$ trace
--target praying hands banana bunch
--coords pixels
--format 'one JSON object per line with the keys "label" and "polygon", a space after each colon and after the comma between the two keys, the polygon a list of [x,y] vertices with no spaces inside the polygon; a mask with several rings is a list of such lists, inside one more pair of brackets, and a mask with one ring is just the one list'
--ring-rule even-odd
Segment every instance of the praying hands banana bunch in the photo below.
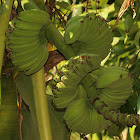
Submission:
{"label": "praying hands banana bunch", "polygon": [[110,50],[111,46],[112,38],[111,31],[106,22],[104,19],[92,13],[81,16],[76,16],[70,19],[67,23],[64,36],[65,42],[67,44],[73,45],[72,46],[74,50],[77,55],[84,53],[89,53],[96,54],[100,56],[102,60],[106,57]]}
{"label": "praying hands banana bunch", "polygon": [[100,66],[101,59],[98,55],[85,53],[78,56],[72,58],[67,61],[58,71],[50,83],[54,96],[53,102],[56,107],[60,109],[65,108],[66,110],[64,117],[65,121],[69,128],[80,133],[88,134],[89,133],[96,133],[100,132],[105,129],[106,129],[114,123],[118,124],[122,124],[126,125],[131,126],[135,124],[140,125],[140,115],[124,114],[117,112],[120,106],[124,104],[130,95],[132,91],[133,80],[129,74],[128,70],[121,68],[113,66],[109,66],[105,68]]}
{"label": "praying hands banana bunch", "polygon": [[46,47],[47,41],[47,40],[45,37],[45,29],[49,22],[50,22],[49,18],[49,14],[48,14],[44,11],[32,9],[34,10],[27,10],[20,13],[18,18],[14,23],[14,27],[12,33],[12,34],[7,33],[7,37],[6,46],[8,48],[12,51],[12,55],[11,56],[13,64],[19,68],[19,70],[25,71],[26,76],[27,75],[30,75],[40,70],[44,65],[47,60],[48,56],[48,51]]}

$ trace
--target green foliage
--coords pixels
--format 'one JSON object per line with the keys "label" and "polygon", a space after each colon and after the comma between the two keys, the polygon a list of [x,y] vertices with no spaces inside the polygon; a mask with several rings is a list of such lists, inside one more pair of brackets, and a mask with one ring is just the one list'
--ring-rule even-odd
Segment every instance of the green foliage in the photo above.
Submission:
{"label": "green foliage", "polygon": [[9,9],[10,5],[10,0],[1,0],[0,3],[0,15],[1,15],[7,11]]}
{"label": "green foliage", "polygon": [[[19,67],[20,70],[25,72],[28,75],[35,73],[43,67],[47,59],[48,54],[44,53],[44,60],[42,55],[45,50],[39,51],[40,43],[37,47],[39,50],[34,48],[34,44],[38,38],[34,38],[35,35],[39,36],[39,43],[42,42],[44,48],[47,39],[51,41],[60,52],[68,59],[77,55],[81,55],[81,53],[92,53],[98,55],[102,60],[107,57],[103,62],[102,65],[108,66],[114,66],[115,69],[113,69],[103,76],[100,72],[104,70],[103,66],[99,71],[95,71],[100,67],[91,70],[91,65],[95,65],[96,61],[81,60],[77,62],[69,60],[70,69],[65,67],[65,64],[62,68],[63,74],[59,71],[50,85],[56,88],[52,90],[55,94],[53,99],[57,107],[61,108],[65,108],[68,106],[66,113],[62,110],[56,110],[52,105],[52,96],[45,95],[48,99],[48,103],[52,128],[53,140],[64,140],[69,139],[69,133],[64,123],[63,115],[69,128],[78,132],[91,133],[100,132],[105,129],[104,133],[94,134],[92,138],[96,137],[98,139],[111,139],[115,135],[119,136],[124,127],[113,125],[109,120],[116,123],[116,115],[119,123],[130,125],[137,124],[138,119],[133,115],[126,115],[122,113],[128,113],[139,114],[139,109],[140,77],[140,73],[139,69],[140,63],[139,57],[140,35],[140,24],[139,19],[140,13],[139,7],[140,5],[139,0],[135,1],[135,8],[137,15],[135,19],[132,18],[133,11],[129,8],[124,14],[118,25],[114,29],[111,33],[111,28],[112,28],[123,0],[119,0],[110,5],[107,0],[102,0],[99,4],[94,1],[87,3],[87,1],[76,1],[76,3],[71,6],[72,2],[62,1],[57,1],[47,9],[53,22],[56,24],[49,22],[48,26],[43,26],[47,21],[42,25],[42,21],[46,18],[41,18],[43,11],[37,10],[38,18],[36,18],[36,14],[32,15],[34,21],[28,21],[29,25],[27,29],[25,24],[18,25],[23,19],[23,23],[27,22],[25,17],[20,16],[13,32],[13,36],[8,37],[9,39],[9,47],[13,52],[12,56],[14,64]],[[27,105],[29,105],[30,111],[26,110],[22,110],[23,116],[22,131],[23,139],[40,139],[39,128],[38,129],[39,120],[37,119],[34,92],[35,87],[33,86],[32,77],[24,75],[24,73],[19,73],[17,80],[17,87],[21,96]],[[20,15],[27,12],[27,19],[31,19],[29,9],[40,9],[46,11],[43,0],[18,0],[25,12],[20,13]],[[128,128],[127,139],[139,139],[139,127]],[[128,73],[123,75],[121,71],[116,77],[116,66],[123,69],[127,68],[131,73],[128,79]],[[103,102],[98,101],[92,102],[97,96],[109,106],[113,108],[112,112],[107,108]],[[34,28],[38,29],[38,23],[34,22],[41,22],[41,28],[39,28],[39,34],[33,33]],[[6,11],[4,3],[0,3],[1,13]],[[130,78],[134,77],[133,87],[134,91],[132,93],[132,84]],[[100,87],[97,83],[106,84],[107,80],[107,86]],[[42,58],[43,60],[39,68],[36,69],[37,64],[40,65],[40,58]],[[127,90],[127,98],[122,99]],[[102,83],[100,83],[99,77],[101,75]],[[111,129],[116,130],[116,134],[112,132]],[[18,38],[16,34],[20,34],[21,38]],[[72,17],[75,15],[83,14],[84,15]],[[116,107],[121,113],[116,112]],[[58,28],[62,34],[57,30],[56,25]],[[22,40],[26,45],[22,45]],[[47,109],[43,105],[42,109]],[[107,128],[108,124],[112,127]],[[24,40],[22,39],[24,34],[25,36]],[[71,91],[73,87],[76,90]],[[32,63],[26,64],[27,61]],[[30,46],[30,50],[26,48]],[[70,77],[66,75],[70,73]],[[84,14],[88,11],[89,14]],[[76,138],[79,139],[79,134]],[[39,52],[41,53],[37,58]],[[67,89],[69,91],[65,94]],[[32,70],[33,67],[36,70]],[[122,118],[124,118],[124,122],[123,122]],[[70,19],[67,23],[65,22]],[[112,50],[110,50],[112,45]],[[109,81],[107,79],[110,77]],[[72,88],[69,86],[71,84]],[[80,81],[78,78],[79,75]]]}
{"label": "green foliage", "polygon": [[17,108],[18,110],[16,103],[16,94],[15,83],[13,82],[13,78],[12,74],[9,78],[6,78],[6,76],[2,75],[1,84],[1,98],[0,115],[0,138],[3,139],[7,140],[11,138],[13,138],[13,140],[19,140],[19,127],[17,115]]}

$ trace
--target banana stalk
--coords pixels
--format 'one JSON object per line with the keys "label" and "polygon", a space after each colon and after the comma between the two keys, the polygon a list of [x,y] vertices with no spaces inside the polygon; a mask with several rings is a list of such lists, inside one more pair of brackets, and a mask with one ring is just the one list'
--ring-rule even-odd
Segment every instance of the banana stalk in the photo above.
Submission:
{"label": "banana stalk", "polygon": [[52,42],[60,52],[64,55],[66,59],[68,59],[75,56],[75,54],[71,46],[70,45],[66,45],[65,40],[64,42],[64,38],[53,23],[52,22],[47,26],[46,31],[46,38]]}
{"label": "banana stalk", "polygon": [[105,119],[117,124],[121,124],[125,126],[126,125],[130,127],[134,125],[138,125],[139,127],[140,123],[140,116],[139,114],[135,115],[137,114],[127,114],[127,113],[125,114],[118,112],[115,111],[110,109],[106,104],[101,101],[99,101],[101,100],[97,97],[93,99],[92,103],[99,114],[102,114]]}
{"label": "banana stalk", "polygon": [[51,130],[50,123],[48,108],[47,98],[46,93],[45,83],[44,74],[44,68],[41,69],[41,70],[33,75],[32,74],[32,79],[34,88],[34,92],[35,104],[37,116],[38,123],[40,134],[41,140],[52,140]]}
{"label": "banana stalk", "polygon": [[[0,33],[0,72],[1,74],[3,60],[5,45],[5,33],[8,27],[8,25],[11,13],[12,3],[13,5],[13,0],[11,0],[10,3],[10,5],[9,10],[4,13],[5,14],[0,15],[0,28],[1,26]],[[0,77],[1,79],[1,75]]]}

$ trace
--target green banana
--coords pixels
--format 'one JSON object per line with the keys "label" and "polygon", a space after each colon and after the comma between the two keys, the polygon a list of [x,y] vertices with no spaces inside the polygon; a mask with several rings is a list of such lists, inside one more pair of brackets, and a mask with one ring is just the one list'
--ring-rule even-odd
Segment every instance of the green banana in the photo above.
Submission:
{"label": "green banana", "polygon": [[[57,86],[59,91],[66,93],[65,92],[73,92],[74,91],[75,93],[76,89],[78,87],[74,88],[72,86],[64,86],[62,87],[62,84],[59,82],[59,84],[57,84]],[[60,88],[59,86],[61,86]],[[61,84],[61,85],[60,84]]]}
{"label": "green banana", "polygon": [[94,86],[90,87],[89,87],[87,92],[87,96],[88,96],[90,102],[92,102],[93,99],[98,96],[97,94],[96,87]]}
{"label": "green banana", "polygon": [[85,40],[84,41],[85,37],[84,39],[85,35],[85,32],[88,32],[86,31],[90,28],[89,27],[91,20],[89,16],[89,14],[87,14],[84,19],[83,26],[83,28],[81,34],[77,40],[80,41],[84,42]]}
{"label": "green banana", "polygon": [[86,91],[82,85],[80,83],[77,88],[76,93],[78,99],[85,98],[87,97],[87,95]]}
{"label": "green banana", "polygon": [[130,91],[131,90],[132,92],[132,88],[133,84],[132,85],[133,79],[129,76],[121,79],[122,82],[116,81],[113,82],[113,85],[111,85],[105,89],[116,91],[121,91],[119,90],[124,91]]}
{"label": "green banana", "polygon": [[91,79],[92,79],[93,83],[96,82],[97,79],[99,75],[102,68],[101,66],[99,69],[95,70],[88,74]]}
{"label": "green banana", "polygon": [[[67,23],[64,37],[66,44],[71,44],[73,49],[76,54],[76,55],[80,55],[82,53],[91,53],[99,55],[99,56],[101,59],[102,60],[107,56],[109,52],[111,47],[112,37],[111,31],[106,22],[99,17],[98,17],[94,14],[86,14],[88,15],[79,16],[79,17],[77,16],[73,18]],[[79,23],[79,19],[82,19],[82,28]],[[70,38],[70,34],[74,36],[73,37],[71,40]]]}
{"label": "green banana", "polygon": [[98,30],[99,29],[95,27],[98,25],[98,21],[94,19],[96,18],[94,16],[90,16],[91,18],[90,22],[89,19],[87,24],[88,26],[85,32],[83,32],[85,33],[81,35],[78,40],[84,42],[82,41],[87,42],[86,40],[90,38],[93,38],[94,36],[93,32],[97,32]]}
{"label": "green banana", "polygon": [[[52,85],[54,96],[54,103],[57,108],[67,108],[65,113],[64,118],[68,127],[74,131],[85,134],[92,133],[99,133],[105,129],[113,123],[117,123],[119,118],[119,123],[123,124],[121,116],[125,117],[125,123],[131,125],[139,123],[138,121],[138,117],[133,115],[134,122],[131,121],[128,114],[126,118],[124,115],[126,114],[120,114],[114,111],[109,110],[118,110],[120,106],[124,104],[130,95],[132,91],[132,83],[133,81],[129,73],[126,69],[121,68],[112,66],[105,68],[100,66],[101,59],[96,55],[84,53],[78,56],[72,58],[66,62],[58,72],[57,76],[54,78],[54,82]],[[86,70],[86,66],[87,68],[89,70]]]}
{"label": "green banana", "polygon": [[83,28],[82,33],[81,34],[77,40],[80,41],[85,42],[85,37],[84,39],[85,35],[87,35],[88,32],[91,25],[92,18],[91,18],[89,14],[86,14],[84,20],[84,24],[86,24],[84,29],[84,25]]}
{"label": "green banana", "polygon": [[38,71],[42,68],[43,68],[43,67],[46,62],[48,58],[48,51],[46,47],[45,46],[47,45],[41,47],[43,47],[43,53],[40,58],[41,59],[38,59],[32,68],[26,71],[25,70],[25,74],[30,75]]}
{"label": "green banana", "polygon": [[[93,26],[95,29],[94,22],[95,21],[96,21],[94,17],[90,15],[89,17],[88,15],[88,27],[84,33],[80,36],[78,40],[84,42],[88,42],[86,41],[90,36],[88,35],[92,32]],[[94,36],[92,33],[92,38]]]}
{"label": "green banana", "polygon": [[76,98],[77,96],[76,88],[78,87],[69,86],[71,87],[67,86],[66,89],[64,84],[61,86],[57,85],[60,84],[62,83],[60,82],[57,84],[56,83],[56,87],[59,87],[55,89],[55,87],[52,88],[54,88],[53,91],[55,97],[53,101],[54,103],[57,107],[58,108],[66,108],[70,102]]}
{"label": "green banana", "polygon": [[[25,62],[27,63],[21,64],[17,67],[21,70],[25,71],[31,69],[34,65],[36,63],[37,59],[40,59],[40,54],[39,56],[36,52],[35,55],[33,55],[35,54],[31,55],[31,53],[29,54],[33,57],[32,58],[32,60],[28,61]],[[43,49],[41,48],[36,48],[38,49],[38,53],[43,54]],[[26,56],[29,57],[30,57],[30,56]],[[36,49],[35,51],[37,51]]]}
{"label": "green banana", "polygon": [[7,46],[6,47],[11,49],[14,53],[18,53],[26,51],[30,51],[28,50],[32,49],[39,43],[38,40],[34,40],[36,41],[26,44],[11,44]]}
{"label": "green banana", "polygon": [[20,12],[19,17],[18,17],[21,21],[30,22],[34,24],[35,23],[43,25],[47,23],[50,18],[49,14],[41,10],[33,9],[29,10],[27,10],[23,12]]}
{"label": "green banana", "polygon": [[18,53],[13,53],[12,56],[13,61],[14,60],[18,59],[17,60],[23,59],[27,57],[30,57],[32,53],[32,57],[35,53],[36,57],[37,55],[36,51],[40,51],[38,50],[42,48],[38,48],[40,47],[40,44],[36,44],[38,45],[34,46],[34,48],[27,51],[25,51]]}
{"label": "green banana", "polygon": [[[92,42],[93,40],[97,40],[97,39],[102,37],[103,35],[103,39],[105,37],[105,33],[108,33],[110,29],[106,26],[109,26],[105,23],[107,22],[102,22],[99,20],[100,21],[96,20],[95,20],[97,28],[96,29],[94,28],[92,32],[90,30],[89,33],[86,38],[86,42]],[[95,34],[94,35],[90,34],[92,33],[95,32]],[[91,27],[92,29],[92,26]],[[105,29],[107,30],[104,30]]]}
{"label": "green banana", "polygon": [[[54,97],[53,102],[57,107],[58,108],[66,108],[72,100],[74,100],[76,96],[76,94],[74,94],[70,92],[71,93],[68,93],[64,94],[66,93],[61,93],[60,95],[60,93],[56,95],[55,94],[55,99]],[[56,93],[56,92],[55,91],[55,93]]]}
{"label": "green banana", "polygon": [[[93,46],[93,43],[95,47],[96,46],[98,47],[93,49],[97,50],[96,49],[98,48],[99,50],[100,48],[103,49],[103,45],[102,43],[106,43],[104,45],[109,44],[112,42],[109,37],[110,36],[111,37],[109,33],[108,35],[109,28],[108,31],[107,29],[105,33],[104,31],[101,35],[99,33],[99,37],[96,37],[96,36],[93,38],[92,38],[85,43],[87,44],[85,44],[89,50],[91,47],[89,46]],[[105,42],[106,41],[108,42]]]}
{"label": "green banana", "polygon": [[70,26],[69,25],[74,23],[75,21],[79,21],[80,19],[84,17],[84,16],[79,15],[81,16],[76,16],[72,17],[69,21],[68,19],[66,26]]}
{"label": "green banana", "polygon": [[88,114],[85,112],[87,110],[88,112],[88,109],[86,109],[86,105],[84,99],[79,99],[81,100],[75,100],[70,103],[66,110],[66,112],[64,116],[64,118],[66,122],[68,125],[69,128],[70,126],[70,129],[74,130],[78,132],[77,128],[78,129],[79,129],[83,122],[81,124],[81,121],[85,121],[86,118],[85,118],[84,114]]}
{"label": "green banana", "polygon": [[27,38],[34,37],[39,35],[39,32],[37,31],[28,31],[30,30],[26,31],[21,29],[15,28],[12,33],[14,36]]}
{"label": "green banana", "polygon": [[87,73],[82,69],[80,64],[76,64],[76,66],[75,64],[73,68],[75,72],[79,77],[81,77],[81,79],[87,75]]}
{"label": "green banana", "polygon": [[[78,76],[79,79],[75,80],[67,77],[67,75],[66,77],[65,75],[61,77],[61,81],[63,82],[65,86],[71,85],[71,86],[75,87],[79,84],[80,80],[80,78]],[[71,74],[70,77],[72,76]],[[66,74],[67,74],[67,73],[66,72]]]}
{"label": "green banana", "polygon": [[8,42],[7,40],[6,45],[15,44],[19,45],[24,44],[28,44],[36,41],[37,39],[38,41],[38,36],[37,36],[30,38],[17,37],[13,35],[12,35],[8,38]]}
{"label": "green banana", "polygon": [[30,31],[39,32],[42,27],[42,25],[35,23],[34,24],[30,22],[20,21],[21,20],[16,20],[14,24],[15,24],[15,28],[16,28],[26,31]]}
{"label": "green banana", "polygon": [[82,60],[81,62],[80,60],[80,65],[84,72],[85,71],[87,73],[92,71],[92,66],[86,61],[88,60]]}
{"label": "green banana", "polygon": [[103,69],[96,82],[97,89],[98,88],[104,88],[110,86],[111,86],[114,81],[118,81],[124,78],[129,76],[129,74],[127,70],[122,68],[112,66],[108,66],[108,67]]}
{"label": "green banana", "polygon": [[[120,108],[120,106],[124,104],[126,101],[127,100],[121,101],[123,100],[117,100],[114,96],[110,96],[110,94],[108,97],[108,94],[101,93],[100,96],[99,96],[101,101],[102,101],[110,107],[110,108],[115,109]],[[123,98],[123,97],[122,96],[122,98]],[[127,98],[126,97],[126,99],[127,99]]]}
{"label": "green banana", "polygon": [[70,26],[66,26],[64,37],[65,41],[66,44],[70,44],[76,41],[77,39],[80,35],[82,31],[83,23],[84,22],[82,18],[77,22],[73,22],[75,23],[68,25]]}
{"label": "green banana", "polygon": [[100,66],[101,60],[99,56],[94,54],[88,54],[86,57],[87,61],[92,65],[92,70],[98,69]]}
{"label": "green banana", "polygon": [[[41,69],[47,60],[48,56],[48,52],[46,48],[47,39],[45,37],[45,29],[49,22],[50,22],[49,16],[46,12],[39,10],[34,10],[29,10],[21,12],[17,20],[13,21],[13,25],[14,23],[12,34],[7,33],[6,47],[11,49],[13,53],[11,54],[12,60],[14,65],[18,66],[19,70],[24,71],[25,71],[25,74],[30,75],[36,72]],[[39,52],[39,56],[38,54]]]}
{"label": "green banana", "polygon": [[[88,103],[88,100],[84,99],[80,99],[78,100],[73,100],[68,106],[65,113],[64,118],[68,127],[74,131],[81,133],[87,134],[89,133],[93,133],[100,132],[106,128],[107,126],[111,125],[110,121],[106,121],[103,117],[102,115],[98,115],[95,109],[93,108],[92,108],[91,104]],[[100,126],[102,127],[99,127]]]}

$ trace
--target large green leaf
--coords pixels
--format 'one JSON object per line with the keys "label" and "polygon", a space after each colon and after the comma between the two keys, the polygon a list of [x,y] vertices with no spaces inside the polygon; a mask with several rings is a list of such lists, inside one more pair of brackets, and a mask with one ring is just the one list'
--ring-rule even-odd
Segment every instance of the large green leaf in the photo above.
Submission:
{"label": "large green leaf", "polygon": [[14,81],[11,75],[9,78],[7,78],[3,75],[2,74],[2,78],[1,91],[2,89],[1,98],[0,115],[0,139],[6,140],[10,140],[12,137],[12,140],[19,140],[19,128],[17,114],[17,107],[16,100],[17,98],[16,93],[16,89]]}
{"label": "large green leaf", "polygon": [[28,110],[22,111],[23,117],[22,132],[22,136],[24,140],[33,139],[37,140],[41,138],[40,137],[38,126],[36,112],[34,99],[33,88],[31,77],[32,76],[25,76],[24,73],[19,73],[19,76],[17,78],[17,83],[16,81],[18,91],[20,95],[24,101],[29,107],[30,112],[29,110],[28,112]]}
{"label": "large green leaf", "polygon": [[66,126],[64,122],[64,121],[63,117],[65,112],[63,110],[59,110],[55,109],[52,105],[52,96],[47,95],[49,96],[47,96],[48,101],[48,105],[49,109],[50,117],[52,132],[52,134],[53,140],[69,140],[70,134],[67,127]]}
{"label": "large green leaf", "polygon": [[22,124],[22,130],[21,128],[22,134],[22,139],[25,140],[31,140],[31,139],[35,140],[39,140],[40,138],[39,132],[38,129],[37,121],[35,116],[32,116],[32,113],[30,111],[26,110],[22,110],[23,119]]}

